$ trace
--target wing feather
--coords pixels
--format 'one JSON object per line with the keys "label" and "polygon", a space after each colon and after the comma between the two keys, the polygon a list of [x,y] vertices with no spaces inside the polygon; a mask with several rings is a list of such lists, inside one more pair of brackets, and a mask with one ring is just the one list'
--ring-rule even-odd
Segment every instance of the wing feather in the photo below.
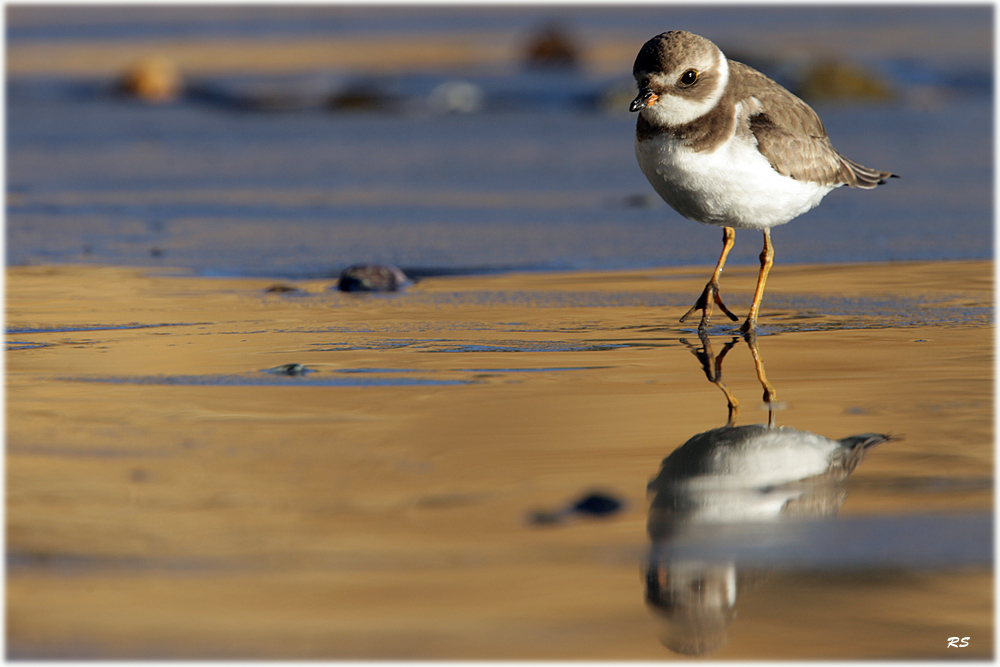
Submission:
{"label": "wing feather", "polygon": [[738,119],[743,129],[753,135],[760,151],[778,172],[795,179],[826,184],[834,186],[845,185],[867,189],[876,187],[895,174],[865,167],[840,155],[833,146],[819,117],[806,103],[761,73],[741,63],[730,61],[731,72],[739,70],[740,76],[729,79],[741,81],[742,87],[731,92],[743,103],[742,118]]}

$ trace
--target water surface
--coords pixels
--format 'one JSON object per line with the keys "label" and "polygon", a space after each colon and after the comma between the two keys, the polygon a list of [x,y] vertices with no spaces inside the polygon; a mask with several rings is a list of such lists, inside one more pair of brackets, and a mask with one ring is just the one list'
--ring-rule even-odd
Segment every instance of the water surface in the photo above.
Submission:
{"label": "water surface", "polygon": [[[837,190],[817,209],[774,232],[778,263],[983,258],[992,255],[992,60],[989,7],[892,7],[695,9],[691,8],[408,8],[398,11],[354,8],[160,8],[110,13],[97,8],[77,8],[66,14],[41,7],[14,11],[8,27],[14,73],[8,77],[8,262],[15,263],[75,262],[193,268],[207,274],[310,276],[331,274],[356,261],[394,262],[413,272],[598,269],[711,263],[718,252],[719,230],[683,220],[656,197],[637,167],[632,147],[635,117],[627,112],[633,54],[654,29],[684,27],[699,31],[793,88],[811,65],[830,60],[847,63],[882,79],[897,95],[888,102],[816,103],[834,143],[850,158],[903,176],[872,192]],[[488,65],[383,73],[362,68],[265,72],[219,73],[192,75],[195,84],[219,94],[153,107],[109,94],[113,74],[72,75],[17,70],[18,47],[134,44],[135,58],[175,39],[212,42],[236,39],[390,39],[396,35],[469,35],[486,45],[503,44],[508,56]],[[525,70],[519,55],[523,43],[546,23],[549,16],[578,39],[588,64],[572,71]],[[478,86],[486,101],[473,113],[441,114],[426,105],[436,87],[451,80]],[[379,111],[334,111],[323,99],[356,82],[395,101]],[[219,100],[253,94],[261,86],[301,99],[300,111],[236,110]],[[753,263],[759,250],[759,234],[740,233],[732,263]],[[756,26],[761,39],[750,39],[745,27]]]}

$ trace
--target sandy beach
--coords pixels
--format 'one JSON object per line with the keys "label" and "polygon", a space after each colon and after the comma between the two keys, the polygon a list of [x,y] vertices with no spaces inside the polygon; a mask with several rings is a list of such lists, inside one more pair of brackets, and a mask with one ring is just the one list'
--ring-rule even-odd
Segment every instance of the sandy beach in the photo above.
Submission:
{"label": "sandy beach", "polygon": [[[985,659],[993,658],[994,285],[994,153],[994,18],[991,6],[386,5],[17,6],[7,11],[6,363],[7,655],[9,659],[449,659],[674,660],[697,648],[714,660]],[[705,36],[813,104],[840,153],[901,177],[872,192],[841,190],[779,233],[756,341],[718,314],[705,336],[677,320],[700,294],[719,250],[719,230],[685,222],[654,194],[635,161],[632,66],[641,44],[660,31],[681,28]],[[700,437],[769,421],[783,429],[748,428],[779,445],[754,451],[700,483],[709,493],[684,495],[662,461]],[[397,265],[420,279],[400,294],[348,294],[334,289],[339,271],[360,261]],[[760,235],[740,232],[721,283],[725,303],[745,316],[756,281]],[[847,480],[816,479],[818,451],[842,452],[833,441],[861,434],[873,447]],[[777,395],[764,405],[765,379]]]}
{"label": "sandy beach", "polygon": [[[701,372],[694,329],[676,322],[704,284],[700,268],[426,278],[399,295],[356,295],[329,290],[335,281],[205,278],[178,271],[64,265],[7,269],[7,649],[11,658],[669,659],[643,601],[641,563],[648,549],[646,486],[664,458],[691,436],[726,423],[726,398]],[[993,429],[992,262],[967,261],[775,267],[763,306],[758,350],[780,403],[777,423],[835,438],[869,431],[902,437],[876,449],[851,477],[840,517],[986,512],[992,509]],[[974,638],[961,657],[988,658],[993,652],[991,568],[959,563],[956,567],[907,570],[776,573],[743,598],[720,659],[953,658],[943,638],[958,633]],[[752,354],[741,340],[725,356],[724,381],[740,402],[739,424],[766,422]],[[617,515],[544,527],[526,521],[532,511],[559,507],[593,488],[615,495],[627,504]],[[723,293],[735,311],[745,310],[756,271],[736,266],[723,277]],[[716,352],[733,338],[734,328],[718,319],[710,332]],[[314,371],[298,377],[262,372],[294,362]],[[296,291],[267,291],[277,283]]]}

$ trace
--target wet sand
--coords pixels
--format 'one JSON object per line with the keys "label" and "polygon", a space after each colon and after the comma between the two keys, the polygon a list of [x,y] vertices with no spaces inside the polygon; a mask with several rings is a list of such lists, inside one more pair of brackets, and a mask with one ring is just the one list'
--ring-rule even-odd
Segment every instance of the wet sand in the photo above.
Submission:
{"label": "wet sand", "polygon": [[[7,386],[8,656],[64,658],[671,659],[643,602],[641,564],[646,551],[646,485],[666,456],[693,435],[726,423],[726,399],[701,371],[694,328],[676,321],[703,287],[707,267],[645,271],[426,278],[400,295],[355,295],[329,291],[333,280],[286,283],[300,292],[266,293],[275,280],[209,278],[122,268],[39,266],[7,269]],[[876,449],[852,476],[840,516],[992,510],[993,432],[992,262],[974,261],[775,267],[764,302],[759,351],[782,406],[776,422],[835,438],[868,431],[903,436]],[[987,567],[960,564],[946,569],[778,573],[746,595],[719,659],[991,657],[993,577]],[[590,489],[605,489],[628,503],[622,514],[552,526],[529,525],[529,512],[561,506]],[[740,341],[725,357],[724,382],[741,403],[738,424],[767,421],[750,350]],[[723,296],[736,312],[744,312],[757,271],[736,266],[723,277]],[[260,372],[290,362],[316,371],[296,378]],[[710,338],[718,352],[736,330],[717,319]],[[952,634],[973,637],[961,654],[945,645]]]}

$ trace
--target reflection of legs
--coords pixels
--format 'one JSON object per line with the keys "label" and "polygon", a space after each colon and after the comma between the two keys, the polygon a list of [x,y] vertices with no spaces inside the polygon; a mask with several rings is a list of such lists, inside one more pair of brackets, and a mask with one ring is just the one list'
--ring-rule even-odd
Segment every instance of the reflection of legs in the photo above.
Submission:
{"label": "reflection of legs", "polygon": [[702,310],[703,314],[699,326],[699,330],[704,329],[710,319],[713,309],[713,305],[717,304],[728,317],[735,322],[739,319],[723,303],[719,291],[719,280],[727,257],[735,241],[735,230],[731,227],[724,227],[723,244],[723,249],[712,276],[698,300],[679,320],[683,323],[695,310]]}
{"label": "reflection of legs", "polygon": [[767,277],[770,269],[773,263],[773,247],[771,243],[769,229],[764,229],[764,247],[759,257],[761,266],[752,305],[749,313],[745,322],[741,328],[741,332],[746,333],[756,329],[756,323]]}
{"label": "reflection of legs", "polygon": [[701,362],[705,373],[708,380],[720,388],[726,397],[727,401],[729,414],[727,424],[730,427],[734,426],[739,407],[738,400],[728,389],[722,381],[722,363],[729,350],[738,342],[739,338],[734,338],[725,345],[721,353],[715,357],[708,335],[704,330],[699,330],[699,337],[703,347],[696,348],[683,339],[681,340],[695,355]]}
{"label": "reflection of legs", "polygon": [[774,406],[776,399],[776,393],[766,377],[762,360],[757,347],[757,334],[752,330],[744,335],[744,337],[750,349],[753,358],[758,379],[764,391],[763,398],[768,407],[768,424],[771,428],[775,426]]}

